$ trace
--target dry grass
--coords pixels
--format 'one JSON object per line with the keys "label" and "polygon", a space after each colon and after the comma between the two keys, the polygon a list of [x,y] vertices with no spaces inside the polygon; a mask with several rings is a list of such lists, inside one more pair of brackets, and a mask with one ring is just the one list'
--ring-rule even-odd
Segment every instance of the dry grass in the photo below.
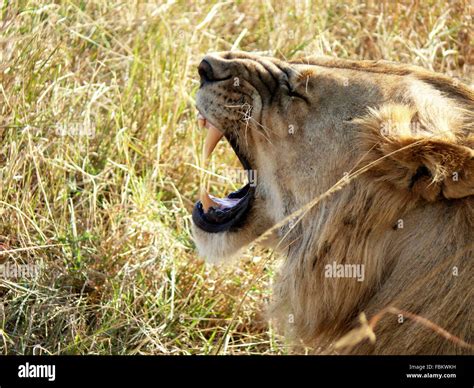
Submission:
{"label": "dry grass", "polygon": [[[278,354],[290,352],[284,341],[275,334],[262,314],[269,299],[273,264],[269,252],[248,252],[237,267],[221,269],[206,266],[196,256],[190,236],[190,211],[198,191],[199,175],[197,171],[203,135],[197,128],[193,97],[197,87],[196,64],[207,51],[235,49],[266,51],[287,59],[306,54],[328,54],[342,57],[395,60],[420,65],[472,81],[472,9],[468,8],[469,1],[451,1],[449,6],[439,1],[373,4],[308,1],[283,6],[283,2],[228,2],[220,4],[182,1],[163,4],[131,2],[59,2],[47,5],[36,2],[4,2],[0,9],[0,263],[37,264],[41,269],[39,278],[0,278],[0,352],[14,354],[188,354],[192,353],[249,354]],[[212,162],[215,171],[239,165],[226,147],[219,147]],[[230,184],[217,179],[212,185],[228,192]]]}

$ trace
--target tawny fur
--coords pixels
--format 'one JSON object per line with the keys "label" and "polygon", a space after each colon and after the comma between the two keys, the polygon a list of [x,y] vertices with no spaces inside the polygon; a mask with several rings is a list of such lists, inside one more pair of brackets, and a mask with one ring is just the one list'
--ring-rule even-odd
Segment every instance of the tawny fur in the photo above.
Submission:
{"label": "tawny fur", "polygon": [[[203,256],[216,259],[234,255],[266,230],[323,194],[348,173],[370,166],[335,193],[318,202],[293,228],[281,227],[276,247],[285,257],[275,284],[272,314],[288,334],[321,352],[333,352],[333,342],[358,325],[358,316],[363,311],[370,318],[386,307],[393,306],[426,318],[468,343],[473,344],[474,206],[474,93],[470,88],[450,78],[415,67],[384,62],[351,61],[323,58],[308,58],[289,63],[245,53],[217,53],[207,58],[217,73],[241,78],[240,89],[224,82],[200,91],[198,95],[198,106],[215,125],[234,135],[258,172],[257,203],[252,209],[245,225],[241,229],[213,235],[194,227],[195,242]],[[472,353],[472,348],[462,346],[405,317],[386,315],[376,324],[376,344],[364,342],[343,352],[359,354],[450,354]],[[305,103],[271,95],[272,79],[280,74],[277,69],[285,72],[310,102]],[[334,262],[341,264],[364,264],[366,278],[361,282],[353,278],[325,278],[325,266]],[[226,106],[242,97],[253,106],[253,124],[243,124],[237,113]],[[290,125],[296,130],[288,133]]]}

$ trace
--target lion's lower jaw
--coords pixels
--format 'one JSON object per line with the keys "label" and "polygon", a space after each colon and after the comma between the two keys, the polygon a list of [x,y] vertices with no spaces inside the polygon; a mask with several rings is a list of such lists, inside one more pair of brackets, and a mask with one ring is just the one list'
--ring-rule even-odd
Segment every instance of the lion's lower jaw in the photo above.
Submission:
{"label": "lion's lower jaw", "polygon": [[[211,263],[229,263],[238,258],[240,253],[259,237],[275,224],[275,220],[269,218],[264,214],[255,210],[262,208],[261,202],[262,198],[258,197],[254,201],[254,208],[246,217],[245,224],[237,229],[216,233],[209,233],[199,228],[196,224],[192,223],[192,234],[200,257]],[[267,247],[271,247],[275,236],[271,233],[267,238],[259,242],[259,246]]]}
{"label": "lion's lower jaw", "polygon": [[210,233],[203,231],[193,223],[192,228],[192,232],[199,256],[207,261],[207,262],[216,264],[219,263],[228,263],[236,259],[238,255],[246,246],[250,242],[246,235],[246,234],[230,232]]}

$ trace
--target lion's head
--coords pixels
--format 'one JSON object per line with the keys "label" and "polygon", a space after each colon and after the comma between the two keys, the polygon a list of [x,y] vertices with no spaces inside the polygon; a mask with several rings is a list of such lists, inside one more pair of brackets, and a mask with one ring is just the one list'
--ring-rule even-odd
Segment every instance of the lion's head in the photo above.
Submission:
{"label": "lion's head", "polygon": [[[274,226],[279,225],[270,242],[286,255],[275,289],[274,313],[301,339],[313,346],[327,345],[354,326],[359,313],[365,311],[370,317],[389,305],[430,320],[468,341],[472,333],[463,297],[473,295],[467,279],[473,276],[472,237],[474,230],[474,172],[473,91],[457,81],[416,67],[379,62],[308,58],[291,62],[240,52],[225,52],[207,55],[198,67],[202,85],[196,95],[201,124],[208,129],[205,156],[211,153],[222,136],[228,140],[245,169],[256,174],[256,185],[250,184],[224,198],[215,198],[204,192],[193,210],[193,232],[200,255],[212,260],[228,258]],[[448,340],[418,324],[404,325],[396,318],[382,318],[377,327],[378,340],[375,345],[363,343],[353,348],[353,352],[402,353],[445,353],[462,351],[467,348]],[[350,268],[357,269],[362,276],[351,276]]]}

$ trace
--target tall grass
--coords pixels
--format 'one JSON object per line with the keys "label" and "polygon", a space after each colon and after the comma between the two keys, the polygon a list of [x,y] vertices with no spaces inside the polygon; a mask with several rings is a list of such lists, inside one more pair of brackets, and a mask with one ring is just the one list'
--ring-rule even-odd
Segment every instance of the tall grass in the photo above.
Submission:
{"label": "tall grass", "polygon": [[[246,2],[169,1],[165,3],[96,1],[42,3],[38,1],[2,2],[0,14],[0,263],[35,264],[41,269],[38,278],[0,277],[0,352],[12,354],[210,354],[279,354],[291,351],[265,319],[264,311],[271,295],[270,284],[275,269],[267,251],[248,251],[241,262],[232,268],[211,268],[197,258],[190,234],[190,211],[198,193],[200,151],[204,135],[197,127],[193,96],[198,86],[196,67],[205,52],[236,49],[267,52],[285,59],[310,54],[321,54],[352,58],[385,59],[417,64],[473,82],[472,11],[468,1],[439,2],[435,1],[372,2],[302,1],[291,3],[266,1]],[[228,147],[220,144],[210,167],[214,172],[240,166]],[[215,177],[212,186],[227,193],[233,185]]]}

